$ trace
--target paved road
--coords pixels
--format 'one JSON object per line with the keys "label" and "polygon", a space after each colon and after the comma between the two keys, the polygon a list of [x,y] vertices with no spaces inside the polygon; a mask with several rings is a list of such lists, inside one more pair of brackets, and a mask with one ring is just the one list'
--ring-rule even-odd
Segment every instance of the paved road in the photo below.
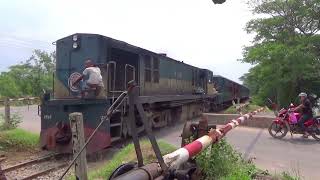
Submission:
{"label": "paved road", "polygon": [[[259,168],[264,169],[268,169],[270,173],[286,171],[298,173],[306,180],[315,180],[320,179],[320,143],[311,138],[309,139],[302,139],[299,135],[294,135],[292,139],[289,135],[282,140],[273,139],[268,133],[266,129],[261,129],[238,127],[230,132],[227,136],[227,141],[233,145],[235,149],[242,153],[245,158],[256,157],[254,161]],[[27,107],[17,107],[13,108],[13,112],[17,112],[23,114],[23,122],[21,123],[21,127],[32,132],[40,132],[40,119],[37,114],[37,106],[29,106],[29,112]],[[159,130],[155,130],[156,137],[177,146],[180,146],[181,139],[180,136],[183,124],[180,124],[173,127],[169,127]],[[0,112],[3,111],[0,107]]]}

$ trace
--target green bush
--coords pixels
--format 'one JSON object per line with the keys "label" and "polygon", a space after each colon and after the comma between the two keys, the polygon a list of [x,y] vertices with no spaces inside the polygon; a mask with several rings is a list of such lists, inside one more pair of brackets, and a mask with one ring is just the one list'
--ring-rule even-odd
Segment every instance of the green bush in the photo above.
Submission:
{"label": "green bush", "polygon": [[11,113],[10,121],[8,125],[5,125],[4,122],[4,115],[2,114],[0,114],[0,130],[6,130],[13,129],[17,128],[20,123],[22,122],[22,118],[20,114],[18,113],[13,113],[12,115]]}
{"label": "green bush", "polygon": [[203,179],[223,179],[227,180],[245,179],[243,180],[250,179],[257,172],[257,168],[252,164],[246,162],[242,159],[241,155],[234,150],[226,141],[224,138],[220,142],[214,145],[210,148],[208,148],[195,158],[198,165],[201,169],[204,175]]}

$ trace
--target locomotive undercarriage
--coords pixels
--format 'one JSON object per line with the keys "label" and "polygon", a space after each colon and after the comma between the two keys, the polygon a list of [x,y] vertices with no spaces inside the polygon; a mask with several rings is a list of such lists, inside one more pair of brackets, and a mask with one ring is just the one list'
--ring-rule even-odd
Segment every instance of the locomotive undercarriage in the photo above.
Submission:
{"label": "locomotive undercarriage", "polygon": [[[204,112],[205,108],[203,103],[199,102],[195,102],[191,103],[186,101],[184,104],[180,104],[184,102],[179,102],[180,106],[176,106],[171,102],[169,103],[173,105],[173,107],[167,105],[169,104],[165,103],[144,104],[143,106],[149,120],[148,126],[152,128],[160,128],[172,125],[179,122],[189,120],[194,118],[200,116],[202,112]],[[129,130],[127,122],[129,121],[128,110],[129,109],[127,104],[125,104],[120,111],[115,114],[114,115],[110,122],[110,133],[113,140],[117,140],[121,138],[126,138],[132,135]],[[144,127],[141,118],[136,109],[135,113],[136,125],[139,133],[144,132]]]}

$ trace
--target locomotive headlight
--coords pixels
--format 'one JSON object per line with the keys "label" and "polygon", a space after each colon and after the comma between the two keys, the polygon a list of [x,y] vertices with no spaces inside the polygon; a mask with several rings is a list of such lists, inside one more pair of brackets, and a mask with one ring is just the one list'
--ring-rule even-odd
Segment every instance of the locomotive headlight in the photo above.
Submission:
{"label": "locomotive headlight", "polygon": [[73,43],[73,48],[76,49],[78,48],[78,43],[76,42]]}
{"label": "locomotive headlight", "polygon": [[72,37],[73,41],[77,41],[78,40],[78,36],[77,35],[73,35],[73,39]]}

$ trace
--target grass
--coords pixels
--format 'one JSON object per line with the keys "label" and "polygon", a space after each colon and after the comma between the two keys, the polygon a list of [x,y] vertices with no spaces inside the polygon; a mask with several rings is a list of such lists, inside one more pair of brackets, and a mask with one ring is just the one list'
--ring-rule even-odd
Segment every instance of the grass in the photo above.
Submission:
{"label": "grass", "polygon": [[[267,175],[269,180],[300,180],[300,177],[294,177],[284,172],[284,173],[272,176],[265,172],[259,169],[253,164],[244,160],[239,153],[234,150],[231,145],[228,144],[224,138],[219,143],[212,146],[208,148],[195,158],[198,166],[202,170],[201,178],[199,174],[199,179],[208,180],[216,179],[219,180],[249,180],[254,179],[259,175]],[[129,162],[136,161],[136,156],[133,144],[129,144],[114,155],[112,159],[99,169],[89,172],[88,177],[91,180],[97,180],[108,179],[112,172],[118,167],[122,164]],[[145,164],[156,161],[156,157],[148,140],[144,140],[140,142]],[[158,141],[159,146],[163,155],[171,152],[177,149],[171,145],[166,143],[162,141]],[[69,180],[75,179],[74,176],[69,176]]]}
{"label": "grass", "polygon": [[0,133],[0,150],[7,151],[13,151],[11,150],[18,151],[26,151],[26,149],[31,150],[33,150],[37,148],[38,147],[39,139],[39,135],[32,133],[26,131],[18,128],[16,129],[14,129],[2,131]]}
{"label": "grass", "polygon": [[[101,168],[91,172],[89,172],[89,176],[88,174],[89,179],[107,179],[116,168],[122,164],[127,163],[125,162],[137,161],[134,146],[133,144],[128,144],[125,148],[121,149],[118,153],[114,155],[112,159],[109,161]],[[143,141],[140,141],[141,148],[145,164],[148,163],[156,161],[156,158],[151,146],[150,142],[146,140],[141,140]],[[162,154],[166,154],[171,152],[177,149],[173,146],[169,144],[162,141],[158,141],[159,146],[162,153]]]}

